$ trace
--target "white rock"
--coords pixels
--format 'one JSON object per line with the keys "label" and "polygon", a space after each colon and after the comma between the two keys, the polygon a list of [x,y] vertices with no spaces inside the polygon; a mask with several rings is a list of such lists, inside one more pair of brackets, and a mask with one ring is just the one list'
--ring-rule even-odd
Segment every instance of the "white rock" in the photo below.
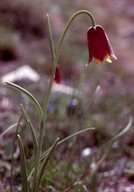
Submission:
{"label": "white rock", "polygon": [[40,75],[34,70],[29,66],[27,65],[23,65],[25,66],[20,67],[13,71],[8,73],[8,74],[3,75],[0,80],[2,83],[9,82],[13,82],[23,80],[27,80],[31,81],[36,82],[40,79]]}

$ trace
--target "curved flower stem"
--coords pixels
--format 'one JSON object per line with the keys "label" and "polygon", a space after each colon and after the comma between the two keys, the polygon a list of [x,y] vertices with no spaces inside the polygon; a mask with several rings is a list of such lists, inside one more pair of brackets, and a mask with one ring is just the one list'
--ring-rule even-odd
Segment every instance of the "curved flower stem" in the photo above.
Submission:
{"label": "curved flower stem", "polygon": [[52,88],[53,82],[55,75],[56,65],[57,65],[60,52],[63,42],[64,39],[69,27],[74,19],[79,15],[81,14],[85,14],[89,16],[91,20],[93,28],[95,25],[95,21],[91,13],[85,10],[81,10],[77,12],[70,18],[70,19],[67,24],[62,34],[57,47],[56,53],[54,53],[54,49],[53,40],[52,36],[51,27],[48,15],[47,14],[48,27],[50,43],[50,46],[52,54],[52,73],[50,79],[48,90],[46,96],[45,102],[43,107],[44,117],[40,123],[40,127],[38,145],[37,152],[36,156],[35,165],[33,188],[32,192],[37,192],[36,186],[35,182],[38,175],[39,168],[40,162],[40,156],[42,147],[43,139],[43,131],[44,125],[46,121],[47,115],[47,111],[50,98],[50,96]]}
{"label": "curved flower stem", "polygon": [[34,174],[33,183],[32,192],[37,192],[36,187],[36,181],[38,174],[40,163],[40,159],[42,147],[43,141],[43,132],[44,128],[43,130],[44,126],[44,121],[43,119],[40,123],[40,129],[39,133],[38,142],[37,150],[35,160],[35,167]]}
{"label": "curved flower stem", "polygon": [[[53,63],[52,72],[49,85],[48,90],[46,97],[46,98],[43,109],[44,109],[44,113],[45,117],[46,120],[47,111],[49,100],[50,95],[52,87],[55,74],[56,66],[58,62],[60,52],[65,36],[71,24],[76,17],[82,14],[86,14],[90,19],[92,23],[93,28],[96,25],[95,20],[93,16],[89,11],[85,10],[81,10],[77,12],[70,18],[70,19],[67,24],[62,34],[58,44],[54,59],[53,58]],[[51,30],[50,33],[51,35]]]}
{"label": "curved flower stem", "polygon": [[57,50],[55,55],[54,64],[56,65],[57,64],[60,52],[63,42],[63,41],[68,30],[68,29],[73,21],[76,17],[82,14],[86,14],[91,20],[93,28],[96,24],[95,21],[95,20],[93,16],[89,11],[85,10],[81,10],[77,12],[76,12],[70,19],[67,24],[65,28],[59,41],[59,43],[57,47]]}

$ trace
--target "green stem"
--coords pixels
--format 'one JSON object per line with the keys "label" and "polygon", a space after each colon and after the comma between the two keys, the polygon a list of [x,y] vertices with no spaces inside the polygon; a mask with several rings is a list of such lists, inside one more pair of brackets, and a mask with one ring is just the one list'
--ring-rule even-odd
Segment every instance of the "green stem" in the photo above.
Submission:
{"label": "green stem", "polygon": [[44,121],[43,119],[40,123],[40,129],[39,133],[38,146],[36,155],[35,164],[34,178],[33,181],[33,190],[31,191],[36,192],[37,192],[36,189],[36,181],[39,169],[40,162],[41,150],[42,150],[43,136]]}
{"label": "green stem", "polygon": [[52,34],[51,29],[50,23],[48,15],[47,16],[49,34],[50,40],[52,42],[50,42],[52,54],[52,60],[53,64],[52,69],[52,73],[51,75],[48,89],[45,101],[43,108],[44,112],[44,122],[42,119],[40,126],[39,138],[39,142],[36,157],[35,166],[34,179],[33,188],[33,192],[36,192],[35,185],[36,182],[35,181],[37,177],[39,169],[40,159],[41,150],[42,146],[43,138],[43,130],[44,124],[46,120],[47,116],[47,111],[50,98],[50,96],[52,88],[53,82],[55,75],[56,65],[57,65],[60,52],[64,39],[69,27],[74,19],[79,15],[81,14],[85,14],[90,17],[92,24],[93,28],[95,25],[95,21],[93,15],[89,12],[85,10],[81,10],[77,12],[70,18],[70,19],[67,24],[62,34],[57,47],[56,53],[54,55],[54,50]]}
{"label": "green stem", "polygon": [[45,168],[54,150],[57,146],[59,141],[59,138],[57,138],[54,143],[50,149],[50,152],[49,150],[48,154],[43,161],[38,175],[36,182],[36,191],[38,191],[38,188],[43,175],[45,171]]}
{"label": "green stem", "polygon": [[91,20],[93,28],[96,24],[93,16],[89,11],[85,10],[81,10],[77,12],[71,17],[66,26],[60,39],[59,43],[57,47],[57,50],[54,62],[55,66],[57,64],[60,52],[63,42],[63,41],[68,30],[68,29],[73,21],[76,17],[82,14],[86,14]]}
{"label": "green stem", "polygon": [[[58,44],[55,56],[53,60],[52,74],[51,75],[48,91],[46,97],[45,103],[43,108],[44,110],[44,114],[46,119],[48,105],[51,91],[53,83],[53,82],[55,75],[56,66],[58,62],[60,52],[64,39],[69,27],[73,21],[76,17],[82,14],[86,14],[91,20],[93,28],[96,24],[93,16],[89,11],[85,10],[81,10],[77,12],[70,18],[70,19],[67,24],[62,34]],[[51,29],[51,27],[49,27],[50,33],[50,37],[52,37],[51,34],[52,34]],[[53,42],[51,42],[51,45],[53,45]],[[54,53],[53,51],[53,55],[54,57]],[[47,18],[48,20],[48,17]]]}

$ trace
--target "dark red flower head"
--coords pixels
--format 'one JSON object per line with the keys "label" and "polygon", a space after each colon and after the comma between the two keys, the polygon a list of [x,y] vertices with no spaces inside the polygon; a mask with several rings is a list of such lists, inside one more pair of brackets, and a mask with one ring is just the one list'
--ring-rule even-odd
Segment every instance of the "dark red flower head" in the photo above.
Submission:
{"label": "dark red flower head", "polygon": [[112,56],[115,59],[117,59],[113,51],[112,47],[106,34],[104,30],[101,26],[97,25],[94,27],[92,27],[88,29],[87,34],[88,45],[89,55],[89,59],[88,63],[89,63],[93,60],[91,59],[95,59],[96,63],[99,64],[103,63],[105,60],[110,63],[112,62],[111,59]]}
{"label": "dark red flower head", "polygon": [[61,84],[61,78],[60,71],[58,67],[56,67],[55,75],[54,82],[59,84],[60,82]]}

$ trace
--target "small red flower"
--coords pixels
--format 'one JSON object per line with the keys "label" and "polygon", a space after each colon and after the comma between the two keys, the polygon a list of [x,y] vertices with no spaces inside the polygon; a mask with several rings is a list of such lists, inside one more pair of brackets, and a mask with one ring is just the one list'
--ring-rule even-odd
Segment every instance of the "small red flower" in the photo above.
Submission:
{"label": "small red flower", "polygon": [[89,55],[89,59],[88,63],[90,63],[92,60],[93,59],[95,60],[97,64],[101,64],[102,63],[106,60],[107,62],[112,63],[111,58],[117,59],[113,51],[112,47],[106,34],[104,30],[101,26],[97,25],[94,27],[92,27],[88,29],[87,34],[88,45]]}
{"label": "small red flower", "polygon": [[56,67],[55,75],[54,82],[59,84],[60,82],[61,84],[61,78],[60,71],[58,67]]}

